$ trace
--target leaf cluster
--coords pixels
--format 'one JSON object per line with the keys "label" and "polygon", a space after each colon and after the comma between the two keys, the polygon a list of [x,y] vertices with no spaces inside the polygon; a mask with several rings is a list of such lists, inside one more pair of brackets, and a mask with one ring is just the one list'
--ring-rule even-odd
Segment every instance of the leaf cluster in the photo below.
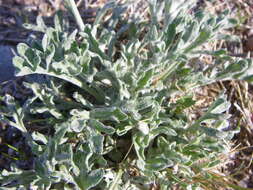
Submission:
{"label": "leaf cluster", "polygon": [[[142,189],[158,183],[161,189],[169,189],[178,184],[185,189],[196,189],[206,185],[201,182],[193,183],[195,178],[200,175],[209,179],[213,177],[207,171],[219,164],[220,155],[229,153],[227,142],[233,137],[234,131],[225,131],[228,125],[230,103],[223,92],[198,120],[190,123],[184,110],[196,104],[190,94],[198,87],[218,81],[231,79],[252,80],[252,63],[249,59],[241,60],[228,56],[226,50],[212,51],[203,51],[202,45],[215,39],[221,30],[231,25],[226,12],[218,16],[210,15],[200,10],[194,11],[194,1],[153,0],[148,2],[150,18],[146,21],[134,14],[126,19],[123,15],[129,4],[108,3],[99,13],[93,25],[87,24],[79,30],[69,31],[64,19],[56,14],[54,27],[47,27],[41,18],[37,18],[37,25],[32,28],[43,33],[42,40],[36,39],[30,44],[20,43],[17,47],[18,55],[13,60],[18,76],[37,74],[46,76],[46,80],[29,82],[25,85],[32,89],[34,96],[29,98],[24,105],[18,105],[11,96],[6,96],[5,115],[1,115],[2,120],[22,131],[36,156],[33,170],[21,170],[13,166],[12,171],[3,171],[0,180],[3,189],[14,187],[46,189]],[[40,131],[27,132],[26,124],[33,116],[44,121],[38,122],[54,132],[50,135]],[[204,67],[200,70],[190,63],[193,58],[204,54],[212,55],[215,59],[215,63]],[[176,94],[186,94],[179,99],[175,105],[169,100]],[[105,24],[102,18],[110,10],[112,15]],[[136,175],[131,174],[132,169],[138,171]]]}

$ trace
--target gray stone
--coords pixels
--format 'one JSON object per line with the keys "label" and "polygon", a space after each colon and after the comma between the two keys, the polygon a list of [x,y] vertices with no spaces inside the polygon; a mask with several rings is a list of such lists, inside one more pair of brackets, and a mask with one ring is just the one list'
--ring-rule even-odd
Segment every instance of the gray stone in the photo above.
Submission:
{"label": "gray stone", "polygon": [[0,83],[15,78],[14,75],[14,68],[12,63],[13,53],[11,49],[13,48],[12,46],[2,45],[0,45]]}

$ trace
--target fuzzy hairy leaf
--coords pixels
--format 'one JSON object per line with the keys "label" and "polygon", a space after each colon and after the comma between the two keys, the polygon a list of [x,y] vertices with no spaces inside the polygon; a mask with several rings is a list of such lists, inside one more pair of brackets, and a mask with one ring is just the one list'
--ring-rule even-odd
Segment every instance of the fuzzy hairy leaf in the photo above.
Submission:
{"label": "fuzzy hairy leaf", "polygon": [[[66,0],[69,9],[73,14],[80,29],[67,28],[68,24],[60,12],[55,16],[54,27],[46,26],[41,16],[37,18],[37,26],[33,29],[43,33],[42,39],[36,39],[30,44],[20,43],[17,47],[18,55],[13,58],[17,76],[22,76],[38,74],[42,77],[37,80],[29,79],[25,86],[34,92],[25,103],[17,104],[15,99],[8,95],[1,99],[1,121],[15,127],[23,132],[34,156],[33,170],[25,171],[12,168],[10,172],[5,171],[0,174],[0,183],[5,187],[21,187],[39,189],[113,189],[117,188],[143,190],[145,185],[156,184],[164,190],[177,186],[181,189],[195,189],[205,186],[205,182],[191,183],[200,176],[207,176],[209,180],[215,180],[209,173],[209,168],[219,165],[217,159],[221,154],[229,152],[227,145],[237,131],[228,131],[229,121],[229,109],[231,105],[227,100],[226,92],[222,93],[198,118],[192,117],[188,111],[198,102],[194,99],[196,88],[218,81],[235,79],[253,81],[252,60],[234,58],[225,50],[212,51],[203,49],[203,44],[220,37],[220,30],[231,26],[226,11],[217,17],[195,7],[196,0],[168,0],[162,1],[154,0],[142,2],[144,16],[139,13],[139,3],[125,3],[110,2],[100,9],[93,24],[84,24],[73,0]],[[201,55],[211,55],[215,61],[211,64],[205,64],[198,60]],[[26,127],[31,125],[30,120],[34,121],[34,126],[42,126],[42,130],[34,131],[30,135]]]}

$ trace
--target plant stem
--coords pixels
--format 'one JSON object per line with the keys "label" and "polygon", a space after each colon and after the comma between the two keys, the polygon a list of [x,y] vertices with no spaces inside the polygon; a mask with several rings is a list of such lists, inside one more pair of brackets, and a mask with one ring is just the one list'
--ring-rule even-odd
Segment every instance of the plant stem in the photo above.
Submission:
{"label": "plant stem", "polygon": [[78,10],[74,0],[65,0],[66,6],[74,16],[75,18],[75,20],[78,26],[80,31],[84,31],[85,26]]}
{"label": "plant stem", "polygon": [[119,180],[120,180],[123,174],[123,170],[120,168],[118,172],[116,177],[110,187],[109,190],[116,190],[117,188],[118,183],[119,185]]}

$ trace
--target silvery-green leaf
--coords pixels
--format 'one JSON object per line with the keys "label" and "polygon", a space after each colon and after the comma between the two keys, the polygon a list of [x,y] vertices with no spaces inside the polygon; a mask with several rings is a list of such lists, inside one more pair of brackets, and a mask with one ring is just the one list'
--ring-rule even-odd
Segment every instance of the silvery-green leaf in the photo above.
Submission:
{"label": "silvery-green leaf", "polygon": [[151,130],[151,132],[150,132],[153,137],[156,137],[157,135],[164,134],[171,136],[177,136],[177,135],[176,131],[169,126],[157,126],[157,127]]}
{"label": "silvery-green leaf", "polygon": [[91,118],[105,120],[109,120],[111,116],[112,117],[116,117],[119,121],[123,121],[127,119],[128,118],[127,114],[126,114],[119,109],[120,108],[114,107],[109,107],[107,108],[97,108],[92,110],[91,113]]}
{"label": "silvery-green leaf", "polygon": [[103,152],[103,147],[104,137],[102,135],[93,133],[90,137],[89,140],[90,145],[93,152],[97,154],[102,154]]}
{"label": "silvery-green leaf", "polygon": [[226,97],[225,95],[221,95],[209,108],[208,112],[213,113],[222,113],[226,111],[230,108],[231,104],[230,102],[226,101]]}
{"label": "silvery-green leaf", "polygon": [[165,43],[167,48],[169,48],[172,44],[173,40],[175,39],[176,33],[176,28],[179,23],[179,21],[178,23],[179,19],[177,19],[173,21],[174,22],[170,24],[167,28],[164,34],[165,34]]}
{"label": "silvery-green leaf", "polygon": [[89,42],[90,46],[90,50],[95,53],[99,56],[104,60],[110,60],[108,56],[103,52],[103,48],[102,50],[101,47],[98,42],[93,36],[91,33],[91,30],[87,28],[86,27],[87,33],[89,37],[87,40]]}
{"label": "silvery-green leaf", "polygon": [[78,50],[79,49],[78,44],[75,40],[75,37],[77,36],[75,36],[77,33],[76,29],[74,32],[72,32],[70,36],[65,40],[63,45],[65,50],[68,51],[78,53],[72,50],[74,50],[74,49]]}
{"label": "silvery-green leaf", "polygon": [[11,183],[16,180],[18,181],[17,186],[24,185],[30,185],[28,184],[37,178],[37,177],[34,171],[30,170],[31,171],[22,171],[18,169],[14,169],[17,171],[11,171],[3,170],[1,176],[0,180],[1,184],[1,186],[5,186]]}
{"label": "silvery-green leaf", "polygon": [[46,54],[47,52],[46,58],[46,62],[47,68],[45,69],[49,70],[50,67],[49,66],[51,63],[55,54],[55,46],[52,44],[51,46],[50,44],[48,48],[47,46]]}
{"label": "silvery-green leaf", "polygon": [[59,112],[60,111],[56,109],[51,107],[52,106],[43,106],[38,108],[34,108],[36,109],[32,108],[30,109],[31,113],[35,114],[36,113],[40,113],[49,112],[56,118],[60,119],[62,116],[63,115]]}
{"label": "silvery-green leaf", "polygon": [[72,115],[80,118],[86,120],[90,118],[90,112],[85,110],[80,110],[74,109],[70,111],[71,116]]}
{"label": "silvery-green leaf", "polygon": [[90,102],[88,101],[90,100],[85,99],[82,95],[77,92],[76,91],[73,95],[73,96],[76,100],[77,101],[81,103],[85,106],[89,108],[93,108],[93,104]]}
{"label": "silvery-green leaf", "polygon": [[156,171],[164,170],[165,169],[169,167],[172,167],[174,165],[173,161],[170,160],[162,157],[156,157],[158,158],[147,159],[145,167],[147,170]]}
{"label": "silvery-green leaf", "polygon": [[48,140],[49,139],[45,138],[47,137],[42,134],[38,132],[34,132],[32,133],[32,137],[35,141],[39,141],[43,143],[43,144],[47,144]]}
{"label": "silvery-green leaf", "polygon": [[118,89],[120,88],[119,80],[117,78],[115,74],[109,71],[101,71],[103,72],[99,72],[94,76],[99,77],[99,78],[102,82],[103,79],[108,79],[112,85],[113,88]]}
{"label": "silvery-green leaf", "polygon": [[44,22],[42,18],[42,16],[38,16],[36,19],[36,23],[38,27],[43,28],[47,28],[47,27]]}
{"label": "silvery-green leaf", "polygon": [[184,52],[187,53],[192,50],[201,45],[205,42],[209,40],[211,37],[211,33],[210,29],[203,29],[202,32],[201,30],[199,35],[195,40],[195,41],[191,43],[188,47],[185,48]]}
{"label": "silvery-green leaf", "polygon": [[153,76],[153,69],[149,69],[151,70],[146,71],[142,74],[140,78],[137,82],[137,89],[141,89],[149,83]]}
{"label": "silvery-green leaf", "polygon": [[118,108],[116,109],[115,110],[113,113],[116,118],[120,121],[123,121],[128,119],[128,115],[121,110],[121,109]]}
{"label": "silvery-green leaf", "polygon": [[[24,113],[25,109],[21,107],[20,106],[15,100],[13,97],[7,94],[6,94],[4,98],[4,100],[7,106],[7,110],[11,112],[11,115],[8,117],[5,117],[7,116],[1,114],[0,117],[1,115],[0,119],[5,123],[7,123],[12,126],[18,129],[22,132],[26,134],[27,132],[27,130],[25,126],[23,121],[24,117]],[[9,117],[12,117],[11,120]]]}
{"label": "silvery-green leaf", "polygon": [[135,134],[133,137],[133,141],[134,147],[136,151],[138,158],[143,161],[145,160],[145,149],[149,144],[150,139],[148,135],[145,136],[140,132],[136,133]]}
{"label": "silvery-green leaf", "polygon": [[89,120],[89,125],[94,128],[100,132],[105,133],[110,135],[114,133],[115,131],[115,129],[113,127],[107,126],[100,122],[94,119],[90,119],[92,120]]}
{"label": "silvery-green leaf", "polygon": [[153,98],[152,96],[148,96],[146,97],[142,97],[136,100],[136,109],[138,110],[142,110],[147,108],[153,105],[154,103]]}
{"label": "silvery-green leaf", "polygon": [[63,17],[62,12],[57,12],[57,13],[54,17],[54,26],[57,31],[61,32],[63,30],[62,26],[63,28]]}
{"label": "silvery-green leaf", "polygon": [[228,34],[218,34],[217,37],[218,40],[224,40],[228,42],[235,42],[240,43],[241,41],[240,37],[236,35]]}
{"label": "silvery-green leaf", "polygon": [[47,48],[48,44],[48,38],[47,34],[44,34],[43,38],[42,39],[42,47],[44,51],[45,52]]}
{"label": "silvery-green leaf", "polygon": [[27,55],[25,55],[26,53],[29,48],[29,46],[27,44],[23,43],[19,43],[17,46],[17,50],[18,54],[22,56],[23,57]]}
{"label": "silvery-green leaf", "polygon": [[69,127],[69,123],[66,122],[66,123],[57,124],[55,127],[56,131],[53,140],[54,138],[54,141],[59,143],[66,133]]}
{"label": "silvery-green leaf", "polygon": [[86,127],[86,120],[82,119],[84,118],[80,119],[74,117],[72,118],[73,120],[71,122],[70,127],[74,132],[79,133]]}
{"label": "silvery-green leaf", "polygon": [[32,24],[26,23],[24,23],[23,26],[25,29],[30,30],[41,32],[45,32],[46,30],[46,29],[40,26]]}
{"label": "silvery-green leaf", "polygon": [[22,57],[18,56],[15,56],[13,59],[13,64],[17,69],[22,70],[25,65],[25,61]]}
{"label": "silvery-green leaf", "polygon": [[99,11],[96,17],[96,19],[94,23],[95,26],[99,24],[100,24],[101,21],[103,17],[106,13],[106,12],[114,7],[115,7],[115,3],[114,2],[110,2],[108,3],[100,10]]}
{"label": "silvery-green leaf", "polygon": [[90,171],[92,167],[91,162],[91,158],[93,154],[92,149],[90,145],[91,144],[84,143],[86,144],[82,144],[83,151],[80,151],[80,150],[73,154],[73,160],[75,164],[73,167],[73,171],[76,176],[80,175],[80,172],[83,173],[81,172],[85,173]]}
{"label": "silvery-green leaf", "polygon": [[147,123],[143,121],[139,121],[137,125],[138,130],[144,135],[148,135],[149,133],[149,128],[148,123]]}
{"label": "silvery-green leaf", "polygon": [[183,39],[186,43],[189,42],[187,43],[191,42],[192,38],[196,37],[194,35],[198,29],[197,26],[198,28],[197,22],[195,21],[193,21],[187,25],[190,25],[186,27],[188,28],[185,29],[185,32],[183,36],[182,37]]}
{"label": "silvery-green leaf", "polygon": [[[201,10],[195,11],[196,0],[165,0],[150,0],[148,13],[150,17],[145,18],[137,12],[147,2],[139,3],[118,4],[114,2],[108,4],[99,14],[93,25],[87,24],[79,34],[74,28],[63,28],[63,21],[59,17],[55,16],[55,27],[46,27],[41,17],[37,18],[39,26],[33,28],[42,31],[44,36],[42,41],[33,37],[31,45],[22,44],[18,46],[19,57],[15,57],[13,61],[19,75],[37,74],[44,76],[26,88],[32,88],[33,96],[26,105],[20,106],[9,102],[9,109],[5,104],[1,106],[1,121],[25,131],[25,123],[35,116],[35,123],[44,128],[43,134],[33,133],[30,144],[36,161],[33,169],[35,176],[27,179],[26,184],[18,184],[22,172],[12,168],[7,183],[15,180],[17,188],[32,187],[39,189],[63,189],[68,186],[72,189],[85,189],[136,188],[140,181],[150,189],[150,184],[159,184],[161,189],[169,189],[173,185],[179,184],[179,188],[197,189],[198,183],[189,185],[187,181],[192,181],[200,171],[207,177],[205,167],[215,165],[215,159],[223,152],[229,152],[227,140],[231,139],[234,132],[227,132],[230,105],[223,94],[195,120],[185,110],[194,104],[191,94],[198,86],[229,79],[243,79],[252,80],[252,61],[248,59],[239,59],[232,57],[224,50],[204,51],[202,44],[219,35],[220,29],[225,28],[229,25],[224,13],[220,16],[213,16]],[[204,55],[212,56],[214,64],[207,64],[202,68],[191,62],[193,58]],[[138,174],[129,181],[127,166],[132,172],[132,164],[136,166]],[[116,172],[110,180],[103,175],[104,170]],[[123,14],[126,9],[135,13],[126,18]],[[203,158],[210,162],[200,164]],[[111,179],[117,185],[109,185]],[[72,3],[74,8],[74,0],[65,0]],[[102,18],[106,18],[106,23],[102,23]],[[16,186],[11,182],[8,186]],[[186,179],[183,183],[180,177]],[[1,185],[4,180],[0,177]]]}
{"label": "silvery-green leaf", "polygon": [[240,60],[238,61],[237,61],[228,65],[222,72],[218,73],[217,78],[238,78],[246,72],[248,68],[248,64],[246,60]]}
{"label": "silvery-green leaf", "polygon": [[92,170],[92,171],[84,175],[80,176],[82,178],[79,178],[76,182],[81,190],[88,190],[97,185],[102,179],[104,175],[104,171],[101,169],[95,169],[97,170]]}
{"label": "silvery-green leaf", "polygon": [[119,125],[116,131],[117,135],[120,136],[124,135],[133,128],[133,124],[132,126],[130,125]]}
{"label": "silvery-green leaf", "polygon": [[226,132],[220,131],[216,129],[208,127],[201,126],[201,130],[209,136],[215,137],[218,138],[222,138],[226,137]]}

